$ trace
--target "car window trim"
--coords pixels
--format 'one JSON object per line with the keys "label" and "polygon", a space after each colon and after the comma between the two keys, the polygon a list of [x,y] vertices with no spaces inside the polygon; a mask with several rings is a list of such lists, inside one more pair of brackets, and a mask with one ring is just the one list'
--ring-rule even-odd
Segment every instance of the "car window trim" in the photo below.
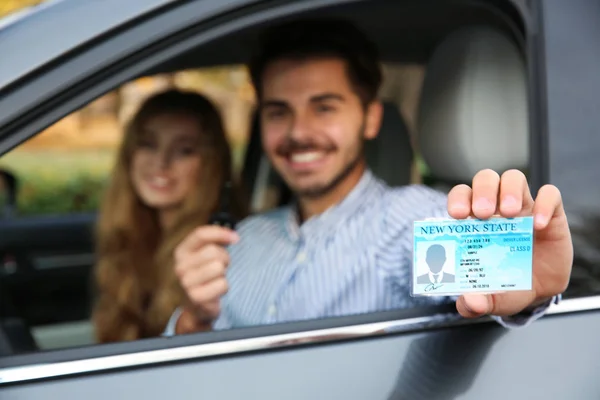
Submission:
{"label": "car window trim", "polygon": [[[131,18],[123,20],[111,26],[103,32],[89,35],[86,40],[81,41],[75,47],[65,47],[62,53],[57,54],[54,58],[50,58],[44,63],[39,65],[35,65],[29,70],[21,72],[21,75],[5,86],[0,87],[1,92],[10,92],[14,86],[18,86],[23,82],[31,79],[56,65],[60,64],[62,60],[67,59],[80,52],[85,51],[86,47],[93,46],[109,37],[114,36],[145,20],[151,19],[156,15],[163,13],[176,6],[176,3],[171,1],[163,4],[157,5]],[[53,3],[59,3],[64,0],[58,0],[50,1],[46,0],[36,5],[29,7],[24,14],[16,21],[11,21],[6,28],[10,28],[14,24],[19,24],[21,19],[27,18],[55,5]],[[0,34],[2,29],[4,27],[0,27]]]}
{"label": "car window trim", "polygon": [[530,144],[529,149],[530,165],[538,166],[529,171],[531,182],[538,182],[537,186],[530,185],[532,190],[537,191],[543,183],[550,183],[549,173],[550,169],[549,150],[548,104],[546,78],[546,63],[543,21],[543,0],[530,1],[530,19],[528,39],[526,44],[528,56],[527,70],[528,74],[529,100],[528,104],[530,117],[529,121],[530,131],[535,134],[530,135]]}
{"label": "car window trim", "polygon": [[[111,355],[67,361],[61,361],[3,368],[0,367],[0,387],[14,384],[92,374],[131,368],[154,366],[171,363],[195,361],[214,357],[280,350],[294,347],[316,345],[327,343],[411,333],[453,328],[467,324],[471,325],[485,322],[492,323],[491,318],[485,317],[470,321],[462,319],[443,320],[448,314],[437,314],[438,322],[432,322],[434,317],[430,315],[412,317],[405,319],[319,329],[303,332],[291,332],[268,336],[258,336],[214,343],[193,344],[172,348],[161,348],[132,353]],[[591,297],[567,299],[551,307],[543,318],[569,313],[600,310],[600,295]],[[498,329],[504,329],[498,325]]]}
{"label": "car window trim", "polygon": [[[131,368],[148,366],[233,355],[239,355],[250,352],[267,351],[312,344],[317,345],[324,343],[402,333],[417,332],[434,328],[440,329],[460,325],[467,322],[457,318],[455,313],[437,314],[438,323],[434,322],[435,317],[428,313],[422,313],[425,315],[396,320],[347,325],[330,328],[312,329],[305,332],[287,328],[289,332],[272,335],[257,334],[251,337],[245,336],[240,328],[227,331],[241,337],[233,340],[222,340],[205,343],[173,347],[160,347],[150,350],[64,361],[0,368],[0,387],[8,384],[52,379],[84,374],[84,375]],[[171,341],[182,337],[150,339],[154,341]],[[485,317],[476,321],[469,321],[468,324],[490,322]],[[209,333],[224,336],[225,331]],[[278,324],[282,328],[289,324]],[[193,333],[189,338],[199,335]]]}
{"label": "car window trim", "polygon": [[[196,46],[233,31],[252,25],[322,7],[366,0],[310,0],[301,2],[281,1],[271,8],[265,6],[265,2],[218,16],[217,24],[214,18],[197,17],[201,22],[195,22],[192,31],[189,32],[191,25],[184,26],[177,32],[154,42],[142,51],[124,58],[115,63],[111,69],[98,72],[80,79],[79,86],[74,84],[59,94],[57,102],[51,102],[43,116],[20,127],[19,141],[24,140],[90,101],[139,75],[141,73]],[[236,329],[234,336],[239,338],[226,341],[230,343],[253,339],[253,343],[261,343],[262,348],[257,347],[256,350],[269,350],[277,347],[279,342],[288,335],[299,335],[306,338],[315,337],[314,333],[333,328],[338,335],[346,332],[354,338],[373,336],[372,329],[384,326],[390,329],[395,327],[401,330],[407,325],[413,325],[412,320],[404,310],[397,310],[391,313],[374,313],[344,317],[340,319],[333,318],[304,321],[293,324],[273,325]],[[134,343],[126,343],[117,356],[123,356],[189,346],[183,344],[187,339],[198,341],[197,334],[189,337],[178,337],[167,340],[173,344],[180,343],[179,347],[165,346],[163,339],[146,343],[152,349],[136,352]],[[8,371],[24,371],[28,368],[36,368],[37,355],[33,355],[19,365],[0,369],[0,384]],[[201,346],[212,346],[224,341],[219,339],[234,332],[210,332],[201,334],[205,342]],[[423,321],[433,324],[437,327],[448,327],[454,323],[436,323],[436,315],[428,314]],[[0,359],[0,368],[3,362],[17,359],[21,356],[7,356]],[[172,12],[190,13],[184,6],[172,10]],[[359,326],[363,326],[367,333],[357,334],[355,330]],[[239,350],[231,349],[218,354],[236,354]],[[92,78],[90,86],[82,89],[81,84],[84,80],[89,83]],[[51,353],[59,355],[70,350],[58,350]],[[264,343],[255,339],[266,337],[269,341]],[[51,369],[44,369],[49,376],[54,376]],[[532,84],[528,84],[528,92],[531,97]],[[154,20],[146,22],[159,21],[162,16],[156,16]],[[35,380],[44,378],[37,372]],[[534,181],[531,185],[539,187],[539,182]],[[537,118],[531,109],[531,119]],[[343,318],[345,322],[340,326],[336,326]],[[95,50],[90,48],[84,55]],[[222,23],[222,18],[231,18]],[[148,24],[149,29],[157,26]],[[108,39],[117,40],[119,36]],[[399,314],[406,317],[398,319]],[[44,365],[55,365],[51,362]],[[82,349],[69,349],[77,351]],[[450,315],[458,315],[454,312]]]}
{"label": "car window trim", "polygon": [[[79,348],[66,348],[43,352],[36,352],[0,357],[0,367],[16,367],[34,363],[49,363],[63,361],[71,361],[83,355],[88,358],[92,358],[154,350],[162,348],[173,348],[198,344],[208,344],[250,338],[283,335],[291,333],[309,333],[316,330],[340,328],[352,326],[394,321],[395,322],[425,317],[430,319],[431,324],[442,326],[453,319],[459,318],[453,303],[439,305],[352,315],[306,321],[302,320],[273,324],[206,332],[168,337],[159,337],[127,342],[116,342]],[[439,321],[439,315],[445,316],[444,321]],[[398,327],[403,326],[403,322],[399,322]],[[269,328],[266,333],[265,327]]]}

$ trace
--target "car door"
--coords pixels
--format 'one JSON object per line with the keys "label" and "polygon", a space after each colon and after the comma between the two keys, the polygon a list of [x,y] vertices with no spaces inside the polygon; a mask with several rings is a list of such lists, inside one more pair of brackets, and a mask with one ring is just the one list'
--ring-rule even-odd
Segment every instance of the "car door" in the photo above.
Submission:
{"label": "car door", "polygon": [[[595,344],[600,321],[600,298],[589,288],[576,293],[529,327],[509,331],[486,319],[475,322],[457,319],[453,305],[249,328],[12,356],[0,358],[0,394],[6,399],[26,399],[44,396],[103,398],[199,398],[281,398],[410,399],[599,398],[600,388],[595,373],[600,349]],[[266,23],[276,19],[344,1],[254,2],[241,1],[175,1],[160,12],[109,34],[23,81],[3,98],[7,106],[0,123],[0,148],[4,151],[89,100],[144,71],[166,62],[175,54],[200,43],[209,43],[247,25]],[[516,2],[513,11],[523,13],[531,56],[533,126],[543,134],[533,137],[532,157],[538,182],[553,182],[573,188],[564,193],[565,203],[577,208],[577,201],[593,194],[591,180],[583,179],[569,157],[594,154],[594,131],[600,120],[599,114],[590,111],[598,102],[600,83],[594,68],[600,61],[595,39],[600,34],[598,20],[592,17],[598,9],[594,0]],[[597,171],[600,167],[594,158],[587,158],[586,166]],[[582,263],[577,269],[595,276],[589,265]],[[576,140],[565,139],[565,132],[576,132]],[[578,63],[577,74],[574,79],[572,63]],[[576,104],[590,104],[583,112]],[[577,253],[588,262],[584,251]]]}

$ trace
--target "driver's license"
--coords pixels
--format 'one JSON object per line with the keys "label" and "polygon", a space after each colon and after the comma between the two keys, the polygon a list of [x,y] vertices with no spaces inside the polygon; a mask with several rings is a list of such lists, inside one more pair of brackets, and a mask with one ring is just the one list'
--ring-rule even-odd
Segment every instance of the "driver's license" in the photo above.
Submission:
{"label": "driver's license", "polygon": [[528,216],[513,218],[493,218],[485,220],[471,219],[458,220],[450,219],[434,219],[414,222],[413,264],[412,273],[412,296],[431,295],[458,295],[471,292],[493,293],[507,291],[532,290],[533,217]]}

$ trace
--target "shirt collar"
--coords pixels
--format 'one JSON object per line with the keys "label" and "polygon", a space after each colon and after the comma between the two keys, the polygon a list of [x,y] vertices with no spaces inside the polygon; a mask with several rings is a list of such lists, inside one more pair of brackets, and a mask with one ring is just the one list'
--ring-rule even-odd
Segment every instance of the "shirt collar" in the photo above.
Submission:
{"label": "shirt collar", "polygon": [[341,202],[330,207],[322,213],[314,216],[307,220],[301,225],[298,224],[298,212],[297,205],[294,201],[289,208],[287,214],[286,229],[291,238],[295,240],[303,236],[311,235],[323,232],[332,228],[343,222],[350,216],[356,213],[360,207],[369,202],[379,191],[378,189],[384,186],[374,175],[371,170],[366,169],[358,183]]}

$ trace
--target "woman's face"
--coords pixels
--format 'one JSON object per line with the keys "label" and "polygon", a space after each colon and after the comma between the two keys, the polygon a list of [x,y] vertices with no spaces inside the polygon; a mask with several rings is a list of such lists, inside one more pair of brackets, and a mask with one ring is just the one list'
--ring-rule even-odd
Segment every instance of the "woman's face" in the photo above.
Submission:
{"label": "woman's face", "polygon": [[199,176],[201,160],[199,149],[201,133],[197,119],[184,114],[166,113],[154,116],[148,119],[142,127],[141,135],[134,151],[131,166],[131,177],[135,191],[144,203],[148,206],[162,211],[179,207],[192,190],[199,190],[197,181]]}

